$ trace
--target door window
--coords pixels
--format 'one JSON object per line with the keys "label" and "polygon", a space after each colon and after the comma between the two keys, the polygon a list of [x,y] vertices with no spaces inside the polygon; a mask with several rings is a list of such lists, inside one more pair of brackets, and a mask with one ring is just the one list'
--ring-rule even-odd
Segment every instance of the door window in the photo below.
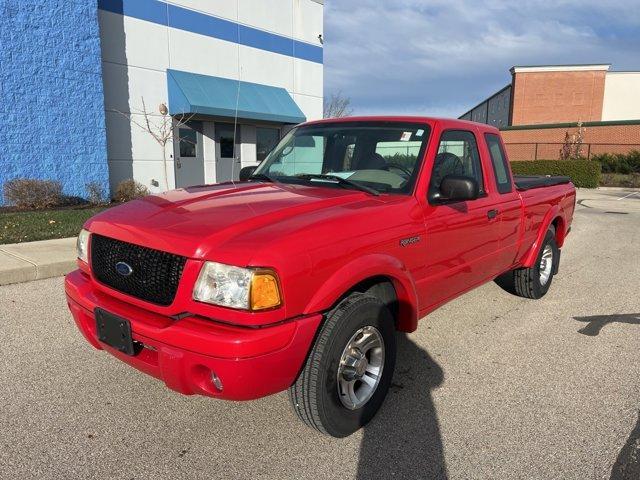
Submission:
{"label": "door window", "polygon": [[431,191],[438,191],[443,178],[448,175],[466,176],[475,179],[478,183],[480,194],[484,194],[484,184],[480,158],[475,137],[471,131],[455,130],[449,130],[444,132],[441,136],[437,154],[434,163],[429,187]]}
{"label": "door window", "polygon": [[215,126],[215,140],[219,149],[219,158],[235,158],[236,153],[239,159],[239,152],[236,152],[235,146],[240,142],[238,133],[240,128],[236,128],[236,133],[234,137],[234,127],[232,124],[216,123]]}
{"label": "door window", "polygon": [[498,135],[486,133],[485,137],[489,151],[496,180],[498,192],[502,194],[512,192],[512,185],[508,163],[506,156],[503,151]]}
{"label": "door window", "polygon": [[190,157],[196,157],[197,132],[189,128],[179,128],[179,154],[181,158]]}
{"label": "door window", "polygon": [[256,127],[256,149],[257,161],[260,162],[265,159],[268,154],[275,146],[279,140],[279,129],[275,128],[270,128]]}

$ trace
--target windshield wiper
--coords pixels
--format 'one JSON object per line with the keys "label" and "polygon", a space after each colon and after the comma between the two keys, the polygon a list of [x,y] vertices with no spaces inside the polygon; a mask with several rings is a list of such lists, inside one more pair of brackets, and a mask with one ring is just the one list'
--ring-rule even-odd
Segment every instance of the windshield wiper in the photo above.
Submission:
{"label": "windshield wiper", "polygon": [[256,173],[258,174],[253,174],[249,176],[248,180],[262,180],[274,183],[277,181],[275,179],[263,173]]}
{"label": "windshield wiper", "polygon": [[379,196],[380,192],[374,188],[340,177],[336,175],[324,174],[299,174],[295,177],[310,180],[314,180],[314,179],[327,181],[329,183],[336,183],[342,186],[348,186],[375,196]]}

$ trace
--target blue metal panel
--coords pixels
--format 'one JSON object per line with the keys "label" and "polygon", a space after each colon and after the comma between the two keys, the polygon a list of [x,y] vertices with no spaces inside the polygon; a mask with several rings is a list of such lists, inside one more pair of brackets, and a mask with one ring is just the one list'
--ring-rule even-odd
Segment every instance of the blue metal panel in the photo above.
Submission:
{"label": "blue metal panel", "polygon": [[2,189],[5,182],[14,178],[48,179],[60,181],[66,195],[86,197],[86,183],[97,182],[108,194],[108,165],[107,161],[104,104],[101,64],[100,40],[96,5],[85,2],[70,2],[66,0],[31,0],[27,2],[0,2],[0,13],[3,25],[0,32],[0,138],[0,204],[3,200]]}
{"label": "blue metal panel", "polygon": [[169,110],[172,115],[187,114],[191,113],[223,117],[235,117],[237,99],[237,117],[243,119],[256,120],[295,124],[306,121],[305,116],[285,89],[258,84],[173,70],[167,70],[167,80],[169,100]]}
{"label": "blue metal panel", "polygon": [[103,10],[178,29],[256,48],[267,51],[323,64],[323,51],[322,47],[227,20],[157,0],[98,0],[98,7]]}
{"label": "blue metal panel", "polygon": [[270,33],[242,25],[240,25],[240,44],[289,56],[294,56],[294,44],[293,39]]}
{"label": "blue metal panel", "polygon": [[294,57],[299,58],[322,64],[323,62],[323,49],[301,41],[295,40],[294,43]]}
{"label": "blue metal panel", "polygon": [[163,25],[167,25],[167,4],[153,0],[98,0],[98,7],[103,10],[119,14],[149,21],[155,23]]}

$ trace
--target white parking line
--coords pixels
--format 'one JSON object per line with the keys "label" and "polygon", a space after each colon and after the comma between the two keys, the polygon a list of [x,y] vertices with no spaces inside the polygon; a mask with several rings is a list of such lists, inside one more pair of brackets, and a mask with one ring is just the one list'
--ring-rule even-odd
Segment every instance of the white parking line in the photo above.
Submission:
{"label": "white parking line", "polygon": [[631,196],[636,195],[640,192],[633,192],[623,197],[618,198],[617,200],[621,200]]}

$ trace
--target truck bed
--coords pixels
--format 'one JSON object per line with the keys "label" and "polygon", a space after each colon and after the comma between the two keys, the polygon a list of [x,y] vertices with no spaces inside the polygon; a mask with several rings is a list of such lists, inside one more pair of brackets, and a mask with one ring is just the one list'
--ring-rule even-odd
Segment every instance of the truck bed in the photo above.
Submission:
{"label": "truck bed", "polygon": [[534,176],[514,175],[514,183],[517,189],[521,191],[544,187],[570,183],[571,182],[571,178],[567,176]]}

